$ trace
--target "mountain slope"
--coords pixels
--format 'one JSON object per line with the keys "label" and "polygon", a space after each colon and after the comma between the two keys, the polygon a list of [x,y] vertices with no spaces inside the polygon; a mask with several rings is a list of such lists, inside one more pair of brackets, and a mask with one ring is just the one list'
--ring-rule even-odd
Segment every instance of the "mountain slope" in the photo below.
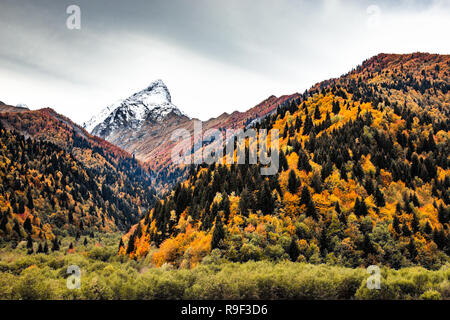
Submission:
{"label": "mountain slope", "polygon": [[89,132],[113,142],[118,145],[125,142],[118,139],[124,131],[139,129],[144,122],[161,122],[171,113],[177,116],[185,116],[176,106],[171,103],[171,97],[169,92],[162,80],[157,80],[149,85],[146,89],[136,93],[131,96],[108,107],[101,111],[100,114],[94,117],[83,125]]}
{"label": "mountain slope", "polygon": [[436,269],[449,260],[450,248],[450,189],[449,150],[450,55],[417,54],[407,55],[377,55],[343,77],[318,83],[298,99],[292,100],[273,115],[264,119],[258,127],[280,130],[280,169],[278,175],[266,177],[260,175],[259,165],[232,165],[202,166],[193,171],[190,177],[145,215],[139,224],[132,228],[121,245],[120,253],[138,257],[146,256],[152,246],[160,247],[151,257],[156,266],[168,263],[178,266],[193,267],[212,249],[218,249],[222,256],[232,261],[292,259],[298,261],[337,263],[348,266],[380,264],[396,268],[417,264]]}
{"label": "mountain slope", "polygon": [[[175,142],[170,140],[172,132],[181,128],[193,133],[195,119],[190,119],[171,103],[170,93],[162,81],[158,79],[147,88],[103,110],[100,114],[84,124],[86,129],[135,155],[137,159],[147,163],[155,171],[162,171],[158,179],[162,179],[175,169],[169,156]],[[297,95],[278,97],[271,96],[258,105],[245,112],[234,112],[230,114],[225,113],[217,118],[213,118],[202,123],[204,131],[214,128],[243,128],[252,121],[263,117],[272,112],[280,105],[291,99],[298,97]]]}
{"label": "mountain slope", "polygon": [[[49,239],[58,234],[84,232],[126,230],[139,219],[141,212],[150,207],[154,200],[154,193],[151,183],[151,173],[128,153],[100,138],[91,135],[68,119],[50,109],[42,109],[37,111],[6,112],[0,113],[0,122],[2,134],[3,157],[1,162],[4,166],[1,174],[3,193],[2,203],[3,225],[17,224],[22,226],[28,216],[38,218],[40,222],[35,224],[36,233]],[[27,234],[16,229],[3,232],[3,237],[19,239]],[[31,208],[23,198],[25,194],[37,199],[38,204]],[[11,200],[12,193],[14,198],[23,199],[19,212]]]}

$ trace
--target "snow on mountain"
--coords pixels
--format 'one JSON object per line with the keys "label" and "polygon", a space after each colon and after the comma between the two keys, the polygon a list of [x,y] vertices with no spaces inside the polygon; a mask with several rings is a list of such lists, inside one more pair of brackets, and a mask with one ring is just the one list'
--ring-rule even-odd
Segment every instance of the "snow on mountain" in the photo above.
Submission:
{"label": "snow on mountain", "polygon": [[140,127],[144,121],[154,121],[161,122],[168,114],[173,113],[180,116],[187,116],[171,103],[171,97],[168,89],[161,79],[150,84],[146,89],[142,90],[123,100],[121,100],[105,108],[97,115],[93,117],[88,121],[83,124],[83,127],[90,132],[103,137],[108,135],[118,128],[129,127],[136,129]]}
{"label": "snow on mountain", "polygon": [[110,114],[111,112],[114,108],[112,108],[116,105],[114,104],[105,108],[98,114],[94,116],[88,121],[84,123],[83,122],[83,126],[88,132],[92,132],[95,127],[99,124],[103,122]]}

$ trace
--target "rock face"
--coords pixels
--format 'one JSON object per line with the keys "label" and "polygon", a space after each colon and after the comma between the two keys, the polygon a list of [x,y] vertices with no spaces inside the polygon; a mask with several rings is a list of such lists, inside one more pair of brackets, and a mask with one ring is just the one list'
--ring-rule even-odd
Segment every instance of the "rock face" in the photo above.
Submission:
{"label": "rock face", "polygon": [[[186,129],[193,134],[194,120],[183,113],[172,103],[169,91],[162,80],[157,80],[145,89],[106,108],[83,125],[86,130],[118,146],[135,155],[137,159],[148,163],[153,170],[170,167],[170,155],[175,142],[171,141],[171,135],[177,129]],[[230,114],[225,113],[216,118],[212,118],[202,123],[204,132],[212,128],[235,129],[244,127],[253,121],[257,120],[274,111],[279,105],[288,100],[294,99],[299,96],[295,95],[279,97],[272,96],[246,112],[234,112]]]}
{"label": "rock face", "polygon": [[167,116],[172,113],[177,116],[182,117],[186,117],[176,106],[172,104],[170,93],[162,80],[157,80],[152,83],[145,89],[123,100],[117,102],[112,105],[107,107],[83,125],[85,129],[98,136],[106,138],[113,136],[117,133],[122,131],[126,131],[130,129],[137,130],[146,122],[163,122]]}

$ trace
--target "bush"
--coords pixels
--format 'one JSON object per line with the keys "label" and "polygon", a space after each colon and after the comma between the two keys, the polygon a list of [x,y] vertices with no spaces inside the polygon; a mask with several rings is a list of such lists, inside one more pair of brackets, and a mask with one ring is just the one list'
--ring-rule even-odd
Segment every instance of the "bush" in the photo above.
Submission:
{"label": "bush", "polygon": [[420,296],[420,299],[425,300],[439,300],[441,299],[441,295],[438,291],[434,290],[429,290],[425,292]]}

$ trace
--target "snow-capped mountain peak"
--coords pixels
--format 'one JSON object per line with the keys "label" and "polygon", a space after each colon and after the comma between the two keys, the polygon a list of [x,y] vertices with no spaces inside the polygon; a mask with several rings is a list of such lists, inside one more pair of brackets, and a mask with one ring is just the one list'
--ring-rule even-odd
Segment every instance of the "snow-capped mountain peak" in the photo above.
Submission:
{"label": "snow-capped mountain peak", "polygon": [[107,135],[111,132],[120,127],[126,127],[137,128],[141,126],[144,121],[163,121],[166,116],[171,113],[181,116],[187,116],[172,104],[170,92],[162,80],[156,80],[146,88],[138,92],[123,100],[121,100],[105,108],[97,115],[93,117],[88,121],[83,124],[83,127],[90,132],[97,135],[103,136]]}

